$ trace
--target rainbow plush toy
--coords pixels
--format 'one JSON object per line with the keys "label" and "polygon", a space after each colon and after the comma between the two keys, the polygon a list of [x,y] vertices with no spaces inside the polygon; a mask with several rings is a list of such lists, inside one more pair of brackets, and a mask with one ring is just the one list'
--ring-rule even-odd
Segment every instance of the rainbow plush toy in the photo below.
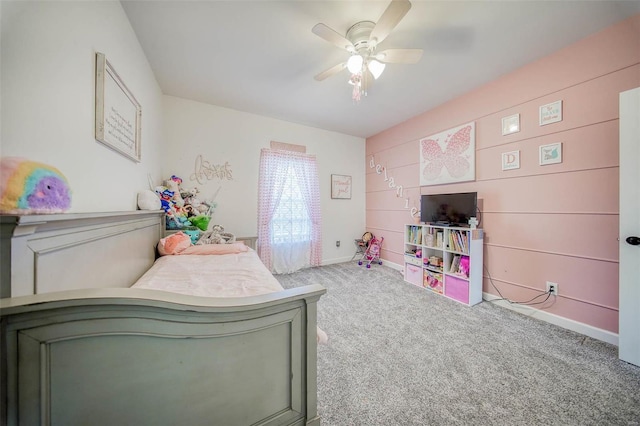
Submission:
{"label": "rainbow plush toy", "polygon": [[52,213],[60,213],[69,209],[71,202],[70,190],[66,179],[60,171],[50,165],[15,157],[5,157],[0,160],[0,213],[19,214]]}

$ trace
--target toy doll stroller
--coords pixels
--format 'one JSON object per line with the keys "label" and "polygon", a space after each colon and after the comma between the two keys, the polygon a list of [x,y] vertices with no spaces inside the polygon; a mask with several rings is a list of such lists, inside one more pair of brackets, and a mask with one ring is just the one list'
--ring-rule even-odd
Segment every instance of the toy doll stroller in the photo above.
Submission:
{"label": "toy doll stroller", "polygon": [[350,260],[353,261],[358,255],[363,255],[368,247],[371,240],[374,237],[372,233],[367,231],[363,235],[361,239],[354,239],[354,243],[356,247],[356,251]]}
{"label": "toy doll stroller", "polygon": [[358,265],[362,265],[366,260],[366,268],[370,268],[372,263],[376,262],[380,265],[382,265],[382,261],[380,259],[380,252],[382,243],[384,239],[383,237],[374,237],[370,241],[362,257],[358,262]]}

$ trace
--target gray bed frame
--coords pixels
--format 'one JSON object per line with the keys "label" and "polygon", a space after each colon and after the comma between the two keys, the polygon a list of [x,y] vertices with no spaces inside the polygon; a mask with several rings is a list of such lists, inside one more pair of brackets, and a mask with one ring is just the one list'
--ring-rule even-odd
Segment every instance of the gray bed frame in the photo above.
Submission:
{"label": "gray bed frame", "polygon": [[161,212],[135,212],[18,216],[0,215],[1,289],[0,310],[0,392],[1,424],[21,425],[320,425],[317,409],[317,361],[316,330],[317,302],[326,289],[317,284],[259,296],[240,298],[207,298],[129,288],[155,260],[155,245],[164,231]]}

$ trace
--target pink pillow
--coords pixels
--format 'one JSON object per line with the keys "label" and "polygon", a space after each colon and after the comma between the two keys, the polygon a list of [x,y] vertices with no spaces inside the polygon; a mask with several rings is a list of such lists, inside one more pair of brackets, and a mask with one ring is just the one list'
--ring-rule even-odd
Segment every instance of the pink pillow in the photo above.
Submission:
{"label": "pink pillow", "polygon": [[158,251],[161,256],[178,254],[184,250],[191,246],[191,240],[189,236],[184,233],[180,231],[161,239],[158,245]]}
{"label": "pink pillow", "polygon": [[243,243],[237,243],[225,244],[212,244],[194,245],[187,248],[178,254],[185,255],[213,255],[234,254],[239,253],[246,252],[250,249]]}

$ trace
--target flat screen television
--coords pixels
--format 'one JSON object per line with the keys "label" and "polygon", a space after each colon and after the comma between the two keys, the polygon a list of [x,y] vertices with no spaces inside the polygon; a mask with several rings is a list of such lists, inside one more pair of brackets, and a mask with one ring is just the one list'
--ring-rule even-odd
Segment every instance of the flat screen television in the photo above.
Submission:
{"label": "flat screen television", "polygon": [[421,200],[421,221],[427,223],[432,223],[457,226],[468,226],[468,222],[471,217],[477,217],[477,192],[468,192],[466,193],[438,194],[422,195]]}

